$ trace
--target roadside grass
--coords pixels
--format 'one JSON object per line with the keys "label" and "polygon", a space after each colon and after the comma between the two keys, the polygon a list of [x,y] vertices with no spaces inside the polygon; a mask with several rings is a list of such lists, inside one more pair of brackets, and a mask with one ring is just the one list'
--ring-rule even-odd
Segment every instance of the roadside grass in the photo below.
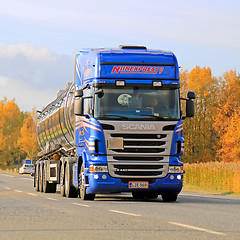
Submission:
{"label": "roadside grass", "polygon": [[9,173],[14,174],[18,174],[18,170],[16,168],[14,169],[1,169],[0,167],[0,172]]}
{"label": "roadside grass", "polygon": [[197,191],[201,191],[203,192],[217,194],[233,196],[240,196],[240,162],[227,163],[221,162],[210,162],[204,163],[184,164],[184,168],[186,172],[184,176],[184,190]]}
{"label": "roadside grass", "polygon": [[193,192],[197,193],[201,193],[217,195],[230,196],[236,197],[240,197],[240,193],[237,193],[229,191],[228,192],[213,190],[207,190],[198,186],[192,185],[184,185],[183,187],[183,191]]}

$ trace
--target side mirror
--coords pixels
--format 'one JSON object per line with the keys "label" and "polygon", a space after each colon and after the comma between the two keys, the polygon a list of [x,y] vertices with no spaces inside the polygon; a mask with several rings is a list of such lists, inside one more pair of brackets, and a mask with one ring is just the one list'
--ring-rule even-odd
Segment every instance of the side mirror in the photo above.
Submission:
{"label": "side mirror", "polygon": [[80,90],[76,90],[75,93],[75,98],[82,97],[83,95],[83,90],[82,89]]}
{"label": "side mirror", "polygon": [[97,94],[99,98],[102,98],[104,96],[104,92],[103,89],[100,89],[96,91],[95,90],[94,94]]}
{"label": "side mirror", "polygon": [[74,114],[77,116],[82,116],[83,114],[83,98],[81,97],[76,97],[75,99],[74,110]]}
{"label": "side mirror", "polygon": [[185,98],[179,98],[182,100],[186,101],[186,116],[183,116],[182,119],[184,119],[188,117],[193,117],[194,115],[194,103],[192,99],[195,99],[196,97],[194,92],[189,91],[187,95],[187,99]]}
{"label": "side mirror", "polygon": [[194,115],[194,103],[191,99],[187,99],[186,102],[186,117],[193,117]]}
{"label": "side mirror", "polygon": [[189,91],[187,94],[187,98],[190,99],[195,99],[196,97],[194,92]]}

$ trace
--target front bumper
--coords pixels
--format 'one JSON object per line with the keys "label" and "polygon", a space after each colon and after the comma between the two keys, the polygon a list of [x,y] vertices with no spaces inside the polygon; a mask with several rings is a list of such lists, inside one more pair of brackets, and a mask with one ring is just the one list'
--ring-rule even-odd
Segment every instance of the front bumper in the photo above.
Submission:
{"label": "front bumper", "polygon": [[[164,178],[156,179],[154,183],[149,183],[149,188],[147,189],[130,189],[128,188],[128,184],[127,182],[123,182],[122,180],[118,178],[114,178],[110,177],[108,173],[93,173],[88,175],[89,187],[87,187],[86,192],[87,194],[108,193],[115,193],[126,192],[139,191],[152,192],[156,192],[160,194],[162,193],[171,192],[179,193],[181,191],[183,184],[183,174],[169,174],[165,177]],[[130,181],[138,181],[133,179]],[[144,182],[144,179],[140,180]]]}

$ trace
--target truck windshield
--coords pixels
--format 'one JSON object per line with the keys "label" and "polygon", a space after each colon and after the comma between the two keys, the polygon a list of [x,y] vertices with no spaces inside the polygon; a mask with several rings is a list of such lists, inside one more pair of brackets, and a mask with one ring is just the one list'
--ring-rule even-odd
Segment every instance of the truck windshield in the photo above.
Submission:
{"label": "truck windshield", "polygon": [[180,120],[179,95],[179,89],[167,89],[139,88],[129,87],[127,88],[103,88],[103,96],[100,98],[96,93],[95,104],[95,119],[118,120],[157,120]]}

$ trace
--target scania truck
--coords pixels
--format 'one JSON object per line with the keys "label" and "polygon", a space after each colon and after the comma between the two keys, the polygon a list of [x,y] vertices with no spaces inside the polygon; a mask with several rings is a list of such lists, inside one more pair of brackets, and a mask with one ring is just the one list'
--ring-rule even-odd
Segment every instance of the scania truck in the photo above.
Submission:
{"label": "scania truck", "polygon": [[[57,183],[62,196],[71,197],[79,197],[83,200],[94,200],[96,194],[130,192],[135,199],[157,198],[160,194],[165,202],[175,202],[183,186],[183,165],[181,158],[184,149],[183,128],[182,121],[187,117],[194,117],[194,92],[188,92],[187,98],[180,98],[179,66],[176,57],[172,52],[159,50],[150,50],[143,46],[120,46],[119,48],[111,49],[102,48],[96,49],[83,49],[77,53],[75,61],[75,72],[73,82],[66,85],[66,89],[58,92],[58,97],[41,111],[37,123],[37,138],[41,151],[36,162],[34,184],[37,191],[46,192],[56,192]],[[186,109],[183,114],[180,105],[181,100],[186,102]]]}

